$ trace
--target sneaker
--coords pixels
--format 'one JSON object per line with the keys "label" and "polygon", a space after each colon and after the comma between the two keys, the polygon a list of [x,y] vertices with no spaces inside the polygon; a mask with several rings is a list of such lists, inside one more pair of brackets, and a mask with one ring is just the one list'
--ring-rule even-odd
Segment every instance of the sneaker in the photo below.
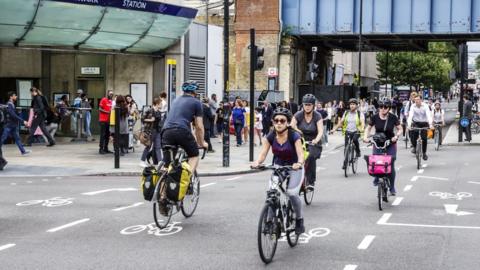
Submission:
{"label": "sneaker", "polygon": [[3,170],[4,168],[8,163],[6,160],[3,160],[3,162],[0,161],[0,170]]}
{"label": "sneaker", "polygon": [[107,153],[103,150],[101,148],[99,151],[99,154],[103,155]]}
{"label": "sneaker", "polygon": [[303,223],[303,219],[296,219],[295,233],[298,235],[299,235],[305,232],[305,228]]}
{"label": "sneaker", "polygon": [[345,170],[346,169],[346,165],[344,165],[346,164],[342,165],[342,170]]}
{"label": "sneaker", "polygon": [[24,150],[26,151],[22,153],[22,156],[28,156],[31,152],[31,150]]}
{"label": "sneaker", "polygon": [[423,155],[423,160],[426,161],[428,160],[428,157],[426,153],[424,154]]}
{"label": "sneaker", "polygon": [[139,166],[144,168],[148,167],[148,166],[147,162],[143,161],[142,160],[139,164]]}

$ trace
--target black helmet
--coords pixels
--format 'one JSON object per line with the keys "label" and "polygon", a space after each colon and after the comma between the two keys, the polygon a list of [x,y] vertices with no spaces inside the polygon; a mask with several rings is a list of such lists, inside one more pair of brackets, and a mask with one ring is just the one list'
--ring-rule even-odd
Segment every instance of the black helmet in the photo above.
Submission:
{"label": "black helmet", "polygon": [[304,104],[315,104],[316,102],[316,97],[312,94],[307,94],[303,97],[302,102]]}
{"label": "black helmet", "polygon": [[358,103],[357,99],[353,98],[351,98],[351,100],[350,98],[348,104],[350,105],[352,103],[356,103],[354,104],[358,105]]}
{"label": "black helmet", "polygon": [[274,110],[272,118],[273,119],[278,115],[282,115],[286,117],[287,117],[288,122],[290,122],[292,118],[292,113],[286,108],[280,107],[278,107]]}
{"label": "black helmet", "polygon": [[392,103],[390,99],[386,98],[382,98],[378,103],[378,106],[385,106],[389,108],[392,106]]}
{"label": "black helmet", "polygon": [[185,92],[191,92],[195,93],[198,89],[199,87],[197,82],[193,80],[189,80],[185,82],[184,82],[182,86],[182,90]]}

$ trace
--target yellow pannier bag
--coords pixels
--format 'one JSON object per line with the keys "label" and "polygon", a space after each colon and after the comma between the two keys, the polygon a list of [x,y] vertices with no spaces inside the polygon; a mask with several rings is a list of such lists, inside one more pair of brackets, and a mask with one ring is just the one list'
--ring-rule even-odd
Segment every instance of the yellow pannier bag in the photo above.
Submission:
{"label": "yellow pannier bag", "polygon": [[167,198],[173,201],[181,201],[185,196],[187,192],[192,174],[190,166],[187,162],[182,162],[181,164],[173,165],[175,164],[170,164],[166,178],[166,194]]}

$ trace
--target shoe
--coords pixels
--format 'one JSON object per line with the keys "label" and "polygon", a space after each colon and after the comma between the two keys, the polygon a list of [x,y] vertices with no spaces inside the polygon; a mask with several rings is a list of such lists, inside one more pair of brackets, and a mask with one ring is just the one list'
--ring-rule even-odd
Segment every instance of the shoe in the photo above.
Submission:
{"label": "shoe", "polygon": [[31,150],[24,150],[26,151],[22,153],[22,156],[28,156],[31,152]]}
{"label": "shoe", "polygon": [[107,153],[105,151],[100,149],[99,152],[99,154],[103,155]]}
{"label": "shoe", "polygon": [[305,232],[305,228],[303,223],[303,219],[296,219],[295,233],[298,235],[299,235]]}
{"label": "shoe", "polygon": [[27,144],[22,145],[25,146],[31,147],[33,145],[31,143],[27,143]]}
{"label": "shoe", "polygon": [[236,147],[240,147],[242,145],[238,144],[237,143]]}
{"label": "shoe", "polygon": [[212,150],[208,150],[207,153],[215,153],[215,150],[211,149]]}
{"label": "shoe", "polygon": [[119,156],[120,155],[121,156],[125,156],[125,153],[124,152],[120,152]]}
{"label": "shoe", "polygon": [[416,149],[414,147],[411,151],[412,154],[416,154]]}
{"label": "shoe", "polygon": [[361,157],[361,153],[359,152],[357,153],[356,154],[356,158],[360,158]]}
{"label": "shoe", "polygon": [[396,192],[394,188],[390,190],[391,197],[392,196],[396,196]]}
{"label": "shoe", "polygon": [[169,209],[167,205],[165,204],[167,203],[162,201],[158,203],[158,209],[160,214],[164,216],[168,216],[169,214]]}
{"label": "shoe", "polygon": [[373,184],[375,187],[378,186],[379,182],[378,179],[374,179]]}
{"label": "shoe", "polygon": [[109,154],[113,154],[114,152],[111,151],[107,149],[108,150],[104,150],[105,153]]}
{"label": "shoe", "polygon": [[426,161],[428,160],[428,157],[426,153],[424,154],[423,155],[423,160]]}
{"label": "shoe", "polygon": [[5,159],[4,161],[0,163],[0,170],[3,170],[4,168],[8,163]]}
{"label": "shoe", "polygon": [[344,165],[346,164],[342,165],[342,170],[345,170],[346,169],[346,165]]}
{"label": "shoe", "polygon": [[139,164],[139,166],[145,168],[149,166],[145,161],[141,161]]}
{"label": "shoe", "polygon": [[328,147],[329,143],[325,143],[325,146]]}
{"label": "shoe", "polygon": [[48,145],[45,146],[50,147],[51,147],[57,144],[54,142],[49,143]]}
{"label": "shoe", "polygon": [[306,190],[309,191],[314,191],[314,185],[307,185]]}

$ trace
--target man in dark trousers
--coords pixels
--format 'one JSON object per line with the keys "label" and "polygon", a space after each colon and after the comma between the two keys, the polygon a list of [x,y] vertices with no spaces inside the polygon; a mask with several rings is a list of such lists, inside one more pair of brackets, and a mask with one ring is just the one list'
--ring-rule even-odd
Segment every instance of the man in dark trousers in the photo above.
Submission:
{"label": "man in dark trousers", "polygon": [[212,120],[216,119],[215,118],[213,114],[210,107],[208,98],[204,98],[202,106],[203,110],[203,122],[205,131],[204,134],[204,139],[206,143],[207,141],[208,147],[207,151],[210,153],[216,152],[213,149],[210,138],[212,137]]}
{"label": "man in dark trousers", "polygon": [[264,101],[264,103],[262,111],[262,118],[263,132],[262,130],[263,136],[265,136],[269,133],[271,125],[272,125],[271,119],[273,114],[273,110],[268,101]]}
{"label": "man in dark trousers", "polygon": [[472,138],[471,135],[471,123],[473,119],[473,115],[472,110],[473,104],[469,99],[468,95],[464,95],[463,114],[464,117],[468,118],[469,122],[469,124],[467,127],[463,128],[463,131],[466,135],[466,141],[470,142]]}
{"label": "man in dark trousers", "polygon": [[297,111],[298,113],[298,104],[294,102],[294,98],[290,98],[288,105],[288,109],[292,112],[293,116]]}
{"label": "man in dark trousers", "polygon": [[110,115],[112,108],[112,104],[113,92],[114,91],[110,90],[107,92],[107,96],[102,98],[99,104],[99,115],[100,135],[99,150],[99,154],[103,154],[112,153],[112,152],[108,150],[108,145],[110,137],[110,130],[109,132],[110,124]]}
{"label": "man in dark trousers", "polygon": [[36,129],[39,127],[44,135],[48,141],[47,147],[54,146],[56,144],[54,140],[51,136],[46,128],[45,124],[45,120],[47,113],[48,108],[45,107],[45,103],[39,93],[37,88],[33,87],[30,90],[32,97],[32,106],[34,113],[34,117],[30,128],[31,134],[34,134]]}
{"label": "man in dark trousers", "polygon": [[16,111],[15,105],[16,99],[17,101],[17,96],[15,92],[11,91],[12,92],[8,92],[9,100],[7,104],[7,108],[6,123],[2,134],[0,143],[3,145],[8,138],[10,137],[14,138],[16,144],[20,151],[22,155],[26,155],[32,152],[24,148],[19,135],[19,126],[22,122],[26,127],[28,122],[21,118]]}

